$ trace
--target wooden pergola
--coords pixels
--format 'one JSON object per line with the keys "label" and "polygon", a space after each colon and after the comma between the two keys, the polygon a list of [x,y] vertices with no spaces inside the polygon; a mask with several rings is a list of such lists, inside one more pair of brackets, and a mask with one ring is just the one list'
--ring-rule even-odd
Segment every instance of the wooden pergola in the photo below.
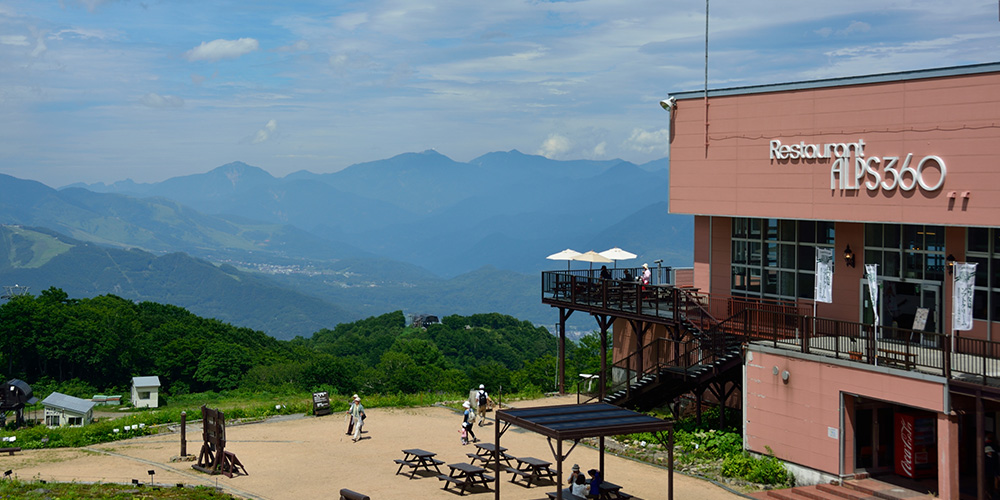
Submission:
{"label": "wooden pergola", "polygon": [[[673,500],[673,422],[646,415],[605,403],[559,405],[517,409],[498,410],[496,414],[495,443],[499,450],[502,436],[510,426],[514,425],[546,436],[556,464],[558,499],[562,500],[563,478],[563,463],[581,439],[595,437],[599,438],[600,460],[599,471],[606,478],[604,463],[605,437],[609,436],[648,432],[661,436],[665,430],[668,434],[668,474],[667,499]],[[495,457],[495,499],[500,500],[500,452]],[[573,441],[572,446],[563,454],[563,441]]]}

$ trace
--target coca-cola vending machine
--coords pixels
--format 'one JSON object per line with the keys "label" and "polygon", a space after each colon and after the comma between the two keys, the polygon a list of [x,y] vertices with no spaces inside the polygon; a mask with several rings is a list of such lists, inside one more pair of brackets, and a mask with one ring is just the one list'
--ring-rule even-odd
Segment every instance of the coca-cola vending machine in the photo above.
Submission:
{"label": "coca-cola vending machine", "polygon": [[912,414],[896,412],[895,416],[894,435],[895,433],[894,461],[896,474],[914,479],[936,476],[936,454],[935,421],[933,417],[925,417]]}

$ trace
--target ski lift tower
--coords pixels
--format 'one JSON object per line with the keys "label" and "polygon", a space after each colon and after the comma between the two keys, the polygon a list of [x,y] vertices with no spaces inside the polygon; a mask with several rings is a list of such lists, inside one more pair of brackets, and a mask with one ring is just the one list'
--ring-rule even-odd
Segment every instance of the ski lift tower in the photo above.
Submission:
{"label": "ski lift tower", "polygon": [[3,286],[4,290],[4,294],[0,295],[0,299],[10,299],[14,297],[19,296],[25,295],[28,293],[29,287],[16,284],[12,286],[6,285]]}

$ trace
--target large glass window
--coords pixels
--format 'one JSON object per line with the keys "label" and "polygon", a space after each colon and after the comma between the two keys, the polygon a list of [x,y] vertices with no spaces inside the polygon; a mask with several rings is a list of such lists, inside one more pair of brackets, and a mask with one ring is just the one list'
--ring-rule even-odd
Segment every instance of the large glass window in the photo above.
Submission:
{"label": "large glass window", "polygon": [[1000,230],[989,228],[967,228],[967,242],[966,261],[977,263],[975,281],[975,291],[973,309],[973,318],[981,320],[1000,321]]}
{"label": "large glass window", "polygon": [[771,219],[735,218],[732,222],[732,275],[731,290],[734,295],[746,295],[785,299],[812,298],[814,291],[815,267],[815,247],[834,247],[834,223],[822,221],[802,221]]}
{"label": "large glass window", "polygon": [[883,224],[865,224],[865,264],[878,264],[878,276],[917,280],[943,281],[945,273],[944,234],[944,226]]}

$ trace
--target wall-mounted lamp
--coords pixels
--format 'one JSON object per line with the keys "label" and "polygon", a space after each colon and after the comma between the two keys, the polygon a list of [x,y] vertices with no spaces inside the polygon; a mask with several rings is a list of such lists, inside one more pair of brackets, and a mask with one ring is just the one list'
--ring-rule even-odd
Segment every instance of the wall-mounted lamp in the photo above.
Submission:
{"label": "wall-mounted lamp", "polygon": [[671,112],[675,109],[676,105],[676,97],[671,96],[666,99],[660,101],[660,105],[665,111]]}
{"label": "wall-mounted lamp", "polygon": [[855,255],[851,248],[849,244],[848,244],[844,251],[844,256],[845,264],[849,267],[854,268],[856,264]]}
{"label": "wall-mounted lamp", "polygon": [[946,266],[947,272],[950,276],[953,272],[954,267],[956,260],[956,259],[953,254],[949,254],[946,259]]}

